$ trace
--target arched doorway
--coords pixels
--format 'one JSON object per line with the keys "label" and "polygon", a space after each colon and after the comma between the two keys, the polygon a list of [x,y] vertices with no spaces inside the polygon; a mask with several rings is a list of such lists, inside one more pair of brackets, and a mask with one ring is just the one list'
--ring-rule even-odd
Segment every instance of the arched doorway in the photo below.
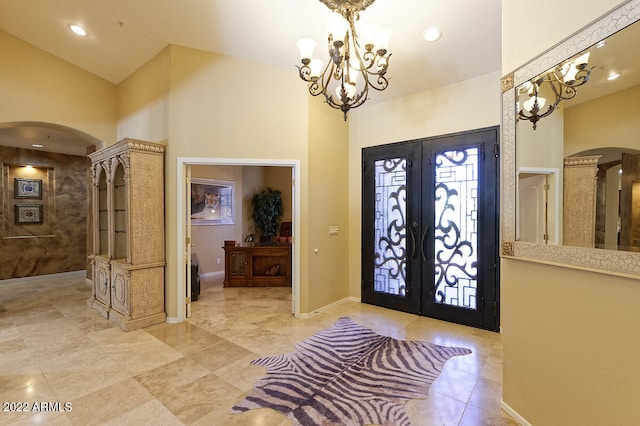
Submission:
{"label": "arched doorway", "polygon": [[101,141],[79,130],[56,124],[39,122],[0,123],[0,154],[2,173],[1,193],[3,201],[2,244],[0,251],[0,279],[9,279],[85,270],[89,267],[87,260],[87,247],[90,241],[87,193],[90,189],[87,154],[102,145]]}

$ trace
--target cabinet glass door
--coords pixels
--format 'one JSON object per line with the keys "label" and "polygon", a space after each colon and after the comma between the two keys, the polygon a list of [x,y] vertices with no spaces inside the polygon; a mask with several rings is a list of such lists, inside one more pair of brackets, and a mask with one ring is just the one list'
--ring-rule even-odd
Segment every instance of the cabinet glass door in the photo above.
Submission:
{"label": "cabinet glass door", "polygon": [[114,227],[114,244],[115,242],[113,257],[116,259],[128,259],[127,222],[128,215],[127,210],[127,190],[123,164],[118,162],[116,166],[113,183]]}
{"label": "cabinet glass door", "polygon": [[232,277],[246,277],[247,273],[247,254],[244,252],[239,252],[235,253],[230,253],[230,272]]}

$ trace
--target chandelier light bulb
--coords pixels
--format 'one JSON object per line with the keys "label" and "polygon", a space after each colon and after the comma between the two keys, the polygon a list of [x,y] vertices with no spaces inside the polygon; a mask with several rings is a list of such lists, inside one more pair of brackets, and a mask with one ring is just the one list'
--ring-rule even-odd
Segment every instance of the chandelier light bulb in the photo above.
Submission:
{"label": "chandelier light bulb", "polygon": [[335,90],[336,95],[340,98],[342,97],[342,88],[344,87],[345,92],[348,99],[352,99],[355,96],[356,92],[356,84],[354,83],[345,82],[337,86]]}
{"label": "chandelier light bulb", "polygon": [[356,92],[356,84],[354,83],[349,83],[345,84],[345,89],[347,93],[348,98],[351,99],[355,96]]}
{"label": "chandelier light bulb", "polygon": [[359,32],[359,36],[360,34],[365,46],[370,45],[374,46],[376,44],[375,33],[379,30],[379,26],[375,24],[366,24]]}
{"label": "chandelier light bulb", "polygon": [[349,28],[349,23],[338,13],[331,13],[327,18],[325,22],[328,29],[334,40],[343,40]]}
{"label": "chandelier light bulb", "polygon": [[576,76],[579,71],[587,66],[590,54],[590,51],[573,60],[562,66],[564,67],[562,71],[564,75],[563,79],[565,83],[575,81]]}
{"label": "chandelier light bulb", "polygon": [[311,71],[310,76],[315,78],[319,77],[322,71],[323,65],[324,65],[322,60],[315,58],[310,61],[309,67]]}
{"label": "chandelier light bulb", "polygon": [[546,103],[546,99],[542,97],[532,97],[527,100],[523,102],[523,106],[524,110],[530,113],[531,113],[532,110],[537,99],[537,101],[539,110],[543,110],[542,109]]}
{"label": "chandelier light bulb", "polygon": [[298,40],[297,45],[299,49],[300,53],[301,59],[311,59],[313,56],[313,52],[316,46],[316,42],[309,38],[305,38]]}
{"label": "chandelier light bulb", "polygon": [[519,94],[529,93],[530,94],[532,93],[532,89],[533,85],[530,81],[526,81],[519,86],[518,91]]}
{"label": "chandelier light bulb", "polygon": [[374,41],[375,41],[374,45],[377,50],[383,49],[386,50],[388,49],[389,43],[392,36],[392,30],[388,28],[378,28],[374,34]]}

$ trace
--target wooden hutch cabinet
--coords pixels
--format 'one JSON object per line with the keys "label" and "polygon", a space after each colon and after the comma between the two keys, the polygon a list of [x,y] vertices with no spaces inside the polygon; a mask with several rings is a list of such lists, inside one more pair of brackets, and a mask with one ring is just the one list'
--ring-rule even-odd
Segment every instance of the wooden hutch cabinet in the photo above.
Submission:
{"label": "wooden hutch cabinet", "polygon": [[137,329],[165,321],[164,300],[165,280],[164,191],[164,145],[131,139],[125,139],[89,155],[92,163],[93,193],[92,203],[93,225],[93,253],[89,256],[93,266],[93,281],[92,296],[87,304],[98,311],[105,317],[111,319],[126,331]]}
{"label": "wooden hutch cabinet", "polygon": [[238,246],[234,244],[225,244],[225,274],[224,287],[262,287],[291,286],[291,245],[262,246],[244,245]]}

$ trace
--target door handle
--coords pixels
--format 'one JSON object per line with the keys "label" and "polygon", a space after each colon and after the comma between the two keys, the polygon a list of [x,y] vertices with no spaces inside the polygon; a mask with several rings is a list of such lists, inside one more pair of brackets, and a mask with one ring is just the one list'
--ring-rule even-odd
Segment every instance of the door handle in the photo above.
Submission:
{"label": "door handle", "polygon": [[429,226],[426,226],[424,230],[421,238],[420,247],[421,251],[421,255],[424,261],[427,261],[424,248],[424,241],[429,232],[430,228]]}
{"label": "door handle", "polygon": [[412,228],[410,227],[408,227],[412,242],[412,250],[408,260],[411,261],[414,259],[416,252],[416,237]]}

